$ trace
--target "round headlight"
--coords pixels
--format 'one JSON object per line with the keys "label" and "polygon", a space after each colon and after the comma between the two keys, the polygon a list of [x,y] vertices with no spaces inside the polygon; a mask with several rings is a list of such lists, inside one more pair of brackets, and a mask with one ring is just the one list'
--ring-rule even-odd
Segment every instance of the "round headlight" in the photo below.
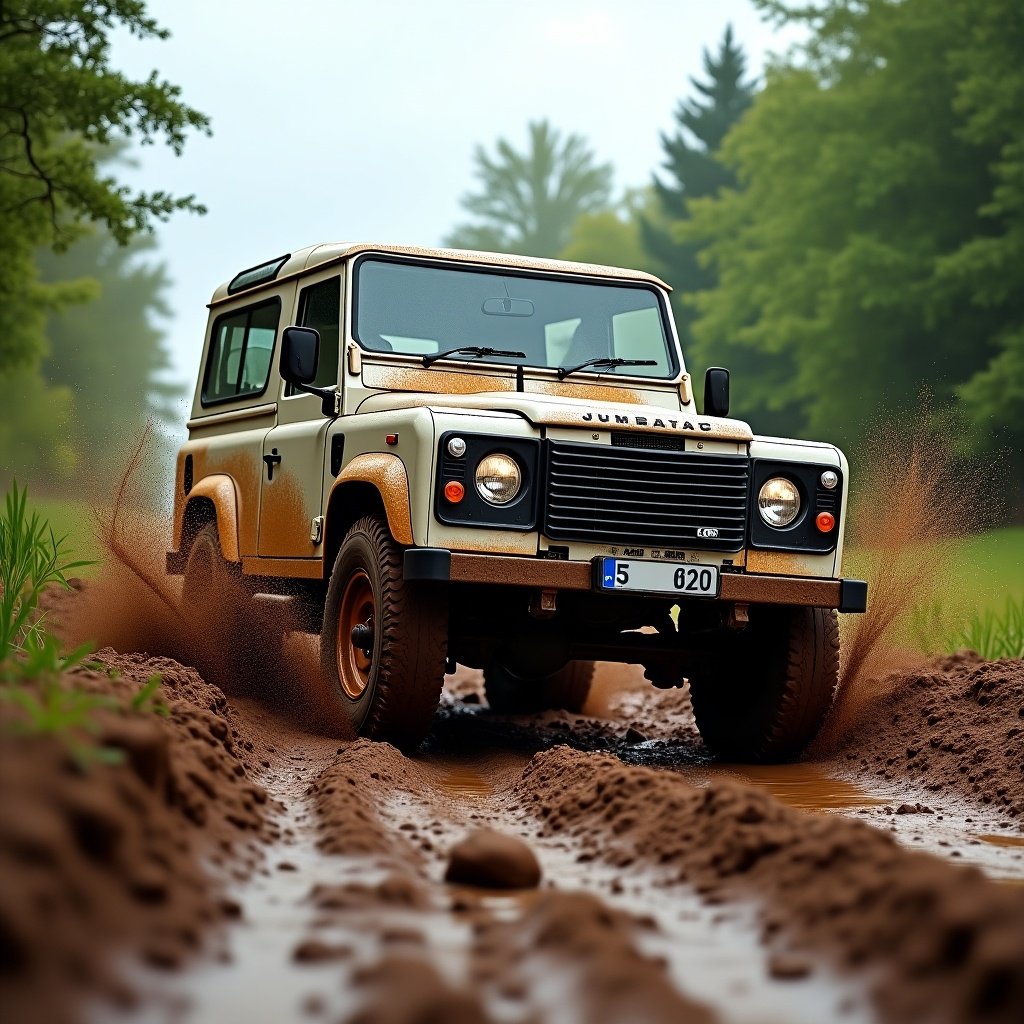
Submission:
{"label": "round headlight", "polygon": [[779,528],[786,527],[794,521],[799,513],[801,505],[799,490],[793,482],[783,477],[772,477],[761,487],[758,497],[758,506],[761,517],[768,525]]}
{"label": "round headlight", "polygon": [[497,505],[504,505],[513,500],[520,491],[522,480],[521,472],[518,463],[508,455],[494,454],[486,457],[477,466],[475,477],[477,491],[485,501]]}

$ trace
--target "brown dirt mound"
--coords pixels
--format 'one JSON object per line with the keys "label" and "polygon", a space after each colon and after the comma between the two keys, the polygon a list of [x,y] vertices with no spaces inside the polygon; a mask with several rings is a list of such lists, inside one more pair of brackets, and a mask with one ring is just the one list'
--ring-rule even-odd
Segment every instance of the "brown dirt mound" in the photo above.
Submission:
{"label": "brown dirt mound", "polygon": [[558,748],[536,756],[514,792],[519,807],[539,817],[547,834],[569,833],[589,854],[625,868],[637,862],[663,866],[665,885],[688,883],[708,898],[752,896],[761,902],[765,939],[831,954],[841,967],[863,971],[880,1011],[889,1019],[1018,1021],[1024,1004],[1024,895],[987,880],[976,870],[953,867],[935,857],[903,850],[888,835],[856,822],[829,816],[807,816],[780,804],[762,792],[736,785],[715,783],[699,791],[670,773],[629,767],[612,758]]}
{"label": "brown dirt mound", "polygon": [[[475,973],[478,984],[494,986],[497,992],[508,997],[538,986],[537,978],[551,977],[556,970],[568,973],[575,1019],[601,1024],[636,1022],[683,1024],[709,1024],[717,1015],[678,992],[669,979],[664,965],[639,954],[633,941],[638,927],[634,920],[587,893],[551,892],[530,903],[520,919],[511,922],[490,919],[477,928]],[[551,1019],[558,1017],[554,1007],[547,1007]]]}
{"label": "brown dirt mound", "polygon": [[938,792],[957,793],[1002,811],[1024,828],[1024,660],[984,661],[974,654],[967,653],[935,660],[922,671],[888,677],[883,686],[884,697],[863,711],[858,726],[852,730],[838,756],[841,760],[883,777]]}
{"label": "brown dirt mound", "polygon": [[252,870],[256,847],[243,842],[269,833],[264,817],[266,792],[248,780],[247,740],[228,719],[225,695],[176,663],[103,652],[96,658],[107,670],[75,673],[74,686],[126,703],[155,671],[163,677],[160,695],[169,708],[169,716],[115,710],[99,712],[96,742],[125,752],[123,764],[79,766],[65,743],[49,736],[6,738],[0,744],[0,1003],[3,1020],[60,1022],[74,1017],[73,1006],[86,995],[132,1006],[134,994],[110,965],[115,952],[133,950],[151,967],[175,968],[201,944],[204,928],[221,917],[237,914],[237,907],[219,896],[219,886],[202,870],[201,855],[216,860],[231,852],[235,870]]}
{"label": "brown dirt mound", "polygon": [[[325,853],[392,857],[399,865],[419,867],[423,861],[420,852],[405,835],[388,827],[376,812],[375,804],[397,790],[424,785],[417,766],[390,744],[361,739],[338,749],[336,758],[311,785],[309,790],[320,818],[322,837],[318,844]],[[424,849],[429,849],[429,842],[423,839]]]}

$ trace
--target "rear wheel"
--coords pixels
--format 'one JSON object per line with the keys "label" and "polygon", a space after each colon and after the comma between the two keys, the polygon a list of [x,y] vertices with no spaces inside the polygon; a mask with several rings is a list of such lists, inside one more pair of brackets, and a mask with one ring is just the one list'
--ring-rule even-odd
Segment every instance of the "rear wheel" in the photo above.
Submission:
{"label": "rear wheel", "polygon": [[358,520],[349,531],[339,551],[329,583],[320,644],[322,673],[337,703],[355,733],[392,742],[407,749],[416,747],[428,732],[442,689],[447,649],[447,600],[427,585],[404,581],[401,550],[381,520],[371,516]]}
{"label": "rear wheel", "polygon": [[191,655],[196,667],[206,680],[230,691],[260,691],[258,683],[272,677],[280,670],[284,637],[290,626],[287,616],[272,608],[258,607],[238,566],[223,559],[216,524],[208,523],[199,530],[190,547],[183,578],[181,611],[190,628]]}
{"label": "rear wheel", "polygon": [[191,544],[183,576],[181,611],[190,628],[190,640],[193,646],[192,658],[205,680],[228,689],[237,677],[241,633],[240,628],[243,611],[243,590],[238,570],[223,558],[216,524],[208,523],[199,529]]}
{"label": "rear wheel", "polygon": [[836,611],[830,609],[752,606],[746,629],[730,634],[721,649],[689,684],[696,723],[706,746],[720,759],[744,762],[776,762],[794,760],[817,735],[832,704],[838,679],[839,657],[839,631]]}
{"label": "rear wheel", "polygon": [[581,711],[589,694],[594,672],[594,661],[572,661],[559,671],[544,677],[525,679],[517,676],[499,664],[494,664],[486,669],[484,678],[486,699],[492,711],[505,714],[536,713],[545,710],[564,710],[577,713]]}

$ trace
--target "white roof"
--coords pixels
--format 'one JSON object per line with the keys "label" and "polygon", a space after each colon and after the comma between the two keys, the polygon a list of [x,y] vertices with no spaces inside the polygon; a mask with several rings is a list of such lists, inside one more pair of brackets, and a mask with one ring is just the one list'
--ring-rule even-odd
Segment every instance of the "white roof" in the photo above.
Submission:
{"label": "white roof", "polygon": [[[417,258],[453,261],[495,266],[633,280],[653,283],[668,290],[669,286],[653,275],[637,270],[551,259],[466,250],[404,246],[382,243],[333,242],[312,246],[290,253],[273,280],[235,293],[237,295],[271,286],[281,279],[307,271],[319,266],[348,259],[364,252],[404,255]],[[235,297],[228,294],[229,280],[215,289],[210,305]]]}

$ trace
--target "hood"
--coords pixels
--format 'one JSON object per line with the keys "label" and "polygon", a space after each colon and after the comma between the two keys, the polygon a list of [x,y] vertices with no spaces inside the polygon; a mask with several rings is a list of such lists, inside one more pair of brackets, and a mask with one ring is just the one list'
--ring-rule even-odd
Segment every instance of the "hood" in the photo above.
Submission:
{"label": "hood", "polygon": [[753,435],[748,423],[734,419],[700,416],[689,410],[676,411],[659,406],[611,403],[539,394],[501,391],[460,395],[449,405],[442,394],[392,393],[373,395],[362,402],[357,410],[361,413],[386,411],[401,408],[429,407],[438,411],[461,412],[468,410],[518,414],[536,426],[556,426],[585,429],[608,429],[672,434],[744,442],[752,441]]}

